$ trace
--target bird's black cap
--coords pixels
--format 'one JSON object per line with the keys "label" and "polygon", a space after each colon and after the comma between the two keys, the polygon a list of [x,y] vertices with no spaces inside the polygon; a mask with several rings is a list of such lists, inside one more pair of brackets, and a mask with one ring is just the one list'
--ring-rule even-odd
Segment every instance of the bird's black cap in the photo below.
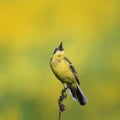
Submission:
{"label": "bird's black cap", "polygon": [[56,48],[55,49],[53,53],[54,55],[56,52],[57,51],[63,51],[64,50],[62,45],[62,41],[59,46]]}
{"label": "bird's black cap", "polygon": [[57,49],[57,50],[62,51],[64,50],[62,44],[62,42],[61,42]]}

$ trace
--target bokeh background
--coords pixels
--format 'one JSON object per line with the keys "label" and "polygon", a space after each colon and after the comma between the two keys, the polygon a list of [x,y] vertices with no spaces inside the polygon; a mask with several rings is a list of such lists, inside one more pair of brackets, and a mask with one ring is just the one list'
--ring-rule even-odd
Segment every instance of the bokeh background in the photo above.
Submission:
{"label": "bokeh background", "polygon": [[83,1],[75,0],[62,0],[58,1],[54,0],[43,0],[45,1],[37,0],[1,0],[0,3],[0,120],[58,120],[58,107],[57,102],[62,86],[58,80],[55,77],[50,69],[49,62],[55,47],[62,41],[65,49],[66,56],[72,61],[78,72],[81,82],[81,86],[89,101],[85,107],[81,107],[77,102],[72,101],[71,97],[69,94],[65,102],[67,109],[62,115],[62,120],[74,120],[72,119],[81,120],[120,120],[120,0],[81,0]]}

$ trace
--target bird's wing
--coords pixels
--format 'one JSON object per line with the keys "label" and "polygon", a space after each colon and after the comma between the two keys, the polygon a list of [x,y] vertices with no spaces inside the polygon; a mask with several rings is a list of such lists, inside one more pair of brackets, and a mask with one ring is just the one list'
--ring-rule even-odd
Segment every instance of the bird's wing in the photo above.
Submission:
{"label": "bird's wing", "polygon": [[65,60],[68,61],[69,65],[70,65],[70,69],[71,71],[74,75],[78,84],[80,84],[80,83],[77,72],[76,71],[74,67],[68,58],[64,57]]}

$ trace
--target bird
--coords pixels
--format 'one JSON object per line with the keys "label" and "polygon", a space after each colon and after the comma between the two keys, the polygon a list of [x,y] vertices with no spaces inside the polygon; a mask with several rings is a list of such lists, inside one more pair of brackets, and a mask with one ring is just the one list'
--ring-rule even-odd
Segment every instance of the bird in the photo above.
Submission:
{"label": "bird", "polygon": [[50,60],[50,65],[52,70],[54,74],[57,78],[63,85],[66,85],[69,90],[71,94],[73,99],[78,101],[82,106],[86,104],[88,100],[87,99],[85,95],[80,87],[80,81],[76,70],[70,60],[66,57],[64,53],[64,49],[62,43],[62,41],[59,46],[56,48],[55,49],[52,56]]}

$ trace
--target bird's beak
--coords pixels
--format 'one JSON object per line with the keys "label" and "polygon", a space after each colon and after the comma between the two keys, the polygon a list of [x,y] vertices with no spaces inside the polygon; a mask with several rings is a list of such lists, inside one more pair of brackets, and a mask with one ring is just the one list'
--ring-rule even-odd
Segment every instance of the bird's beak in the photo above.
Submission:
{"label": "bird's beak", "polygon": [[62,51],[64,50],[62,44],[62,42],[61,42],[57,49],[57,50]]}

